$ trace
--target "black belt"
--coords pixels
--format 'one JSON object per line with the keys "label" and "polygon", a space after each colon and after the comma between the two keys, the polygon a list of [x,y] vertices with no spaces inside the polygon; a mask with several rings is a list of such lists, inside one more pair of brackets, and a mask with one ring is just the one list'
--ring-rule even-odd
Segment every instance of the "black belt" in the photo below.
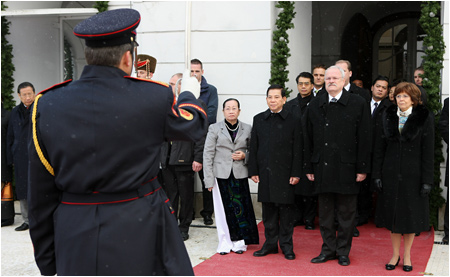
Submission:
{"label": "black belt", "polygon": [[67,192],[63,192],[62,197],[61,204],[77,205],[92,205],[111,204],[124,202],[133,201],[138,199],[152,194],[156,192],[161,189],[161,186],[155,188],[153,182],[158,177],[154,177],[154,178],[143,184],[142,183],[140,188],[135,190],[126,192],[110,193],[100,193],[96,192],[89,194],[76,194]]}

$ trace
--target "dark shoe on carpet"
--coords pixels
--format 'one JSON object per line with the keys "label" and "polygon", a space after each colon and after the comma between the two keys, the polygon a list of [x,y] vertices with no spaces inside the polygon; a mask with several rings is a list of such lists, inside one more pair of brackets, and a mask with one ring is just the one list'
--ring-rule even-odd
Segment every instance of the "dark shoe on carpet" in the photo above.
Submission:
{"label": "dark shoe on carpet", "polygon": [[329,260],[333,260],[337,258],[336,256],[327,256],[321,253],[320,255],[316,257],[311,260],[311,263],[323,263]]}
{"label": "dark shoe on carpet", "polygon": [[420,233],[415,233],[415,236],[420,236]]}
{"label": "dark shoe on carpet", "polygon": [[296,256],[295,255],[294,253],[287,253],[289,254],[285,254],[285,258],[288,260],[294,260]]}
{"label": "dark shoe on carpet", "polygon": [[347,266],[350,265],[350,261],[348,257],[349,256],[338,256],[338,261],[339,265],[343,266]]}
{"label": "dark shoe on carpet", "polygon": [[242,250],[237,250],[239,251],[233,251],[237,254],[243,254],[244,251]]}
{"label": "dark shoe on carpet", "polygon": [[448,235],[445,235],[442,240],[442,243],[448,245],[449,243],[449,239]]}
{"label": "dark shoe on carpet", "polygon": [[221,252],[218,254],[223,255],[229,254],[226,252]]}
{"label": "dark shoe on carpet", "polygon": [[212,225],[213,223],[212,217],[210,216],[205,216],[204,219],[204,224],[207,225]]}
{"label": "dark shoe on carpet", "polygon": [[315,228],[315,227],[314,223],[307,221],[305,223],[305,229],[308,230],[314,230]]}
{"label": "dark shoe on carpet", "polygon": [[399,263],[400,259],[400,258],[399,256],[397,263],[395,265],[391,264],[386,264],[385,266],[386,270],[394,270]]}
{"label": "dark shoe on carpet", "polygon": [[15,231],[22,231],[27,230],[29,229],[29,225],[27,223],[23,223],[22,225],[16,228],[15,227]]}
{"label": "dark shoe on carpet", "polygon": [[181,235],[184,241],[188,240],[189,238],[189,234],[186,232],[181,232]]}
{"label": "dark shoe on carpet", "polygon": [[265,256],[269,254],[274,254],[278,253],[278,249],[265,249],[263,248],[259,250],[254,252],[252,256],[259,257]]}
{"label": "dark shoe on carpet", "polygon": [[10,219],[2,220],[1,225],[1,227],[8,226],[14,224],[14,218]]}
{"label": "dark shoe on carpet", "polygon": [[405,272],[409,272],[413,270],[413,266],[411,265],[412,266],[406,265],[405,266],[404,264],[403,269]]}
{"label": "dark shoe on carpet", "polygon": [[353,237],[359,237],[360,235],[360,234],[359,230],[355,227],[353,233]]}

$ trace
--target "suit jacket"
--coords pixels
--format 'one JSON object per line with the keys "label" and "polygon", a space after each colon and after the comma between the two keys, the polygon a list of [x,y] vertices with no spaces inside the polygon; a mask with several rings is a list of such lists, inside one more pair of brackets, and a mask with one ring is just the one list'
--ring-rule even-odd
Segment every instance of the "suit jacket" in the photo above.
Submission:
{"label": "suit jacket", "polygon": [[374,112],[372,116],[372,135],[373,133],[372,141],[374,142],[376,138],[376,137],[381,136],[380,130],[381,130],[380,126],[382,125],[382,117],[385,110],[393,104],[389,99],[388,97],[385,97],[379,104],[377,108]]}
{"label": "suit jacket", "polygon": [[259,114],[254,117],[250,145],[249,170],[249,175],[252,176],[258,175],[260,180],[258,187],[258,201],[282,204],[293,204],[295,196],[294,191],[294,186],[289,184],[290,177],[301,177],[302,171],[302,153],[303,143],[301,123],[301,119],[288,108],[284,108],[281,112],[274,114],[269,109]]}
{"label": "suit jacket", "polygon": [[[206,188],[213,187],[215,178],[224,179],[228,179],[232,171],[235,178],[238,179],[248,178],[248,174],[247,163],[249,154],[248,152],[252,127],[248,124],[241,122],[235,140],[233,141],[226,127],[225,121],[221,121],[211,125],[210,124],[203,153],[203,160],[204,182]],[[246,156],[244,160],[235,161],[231,158],[231,154],[237,151],[243,151]]]}
{"label": "suit jacket", "polygon": [[364,99],[348,92],[344,88],[341,98],[335,103],[328,103],[328,94],[323,94],[311,101],[305,115],[306,133],[307,131],[305,146],[306,173],[313,173],[315,176],[315,188],[316,193],[328,193],[357,194],[359,191],[359,186],[356,182],[356,173],[370,173],[371,127],[371,122],[368,104]]}

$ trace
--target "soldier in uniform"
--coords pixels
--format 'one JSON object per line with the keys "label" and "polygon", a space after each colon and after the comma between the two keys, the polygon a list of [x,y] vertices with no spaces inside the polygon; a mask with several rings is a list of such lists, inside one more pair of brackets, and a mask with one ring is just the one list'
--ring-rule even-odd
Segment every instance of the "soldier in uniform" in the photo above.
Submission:
{"label": "soldier in uniform", "polygon": [[139,54],[137,57],[136,65],[136,69],[137,77],[139,78],[148,79],[152,79],[154,72],[155,72],[157,60],[153,57],[145,54]]}
{"label": "soldier in uniform", "polygon": [[186,75],[183,81],[182,92],[176,102],[170,87],[154,81],[129,77],[133,68],[133,53],[136,46],[135,31],[140,21],[140,13],[131,9],[119,9],[99,13],[75,26],[74,34],[86,41],[85,55],[87,63],[79,80],[62,83],[40,93],[32,107],[32,135],[29,142],[30,163],[29,202],[30,233],[34,248],[36,262],[42,275],[193,275],[192,266],[172,212],[170,202],[156,179],[159,165],[160,146],[164,140],[185,140],[196,141],[205,134],[208,123],[206,112],[200,107],[197,98],[201,89],[197,80]]}

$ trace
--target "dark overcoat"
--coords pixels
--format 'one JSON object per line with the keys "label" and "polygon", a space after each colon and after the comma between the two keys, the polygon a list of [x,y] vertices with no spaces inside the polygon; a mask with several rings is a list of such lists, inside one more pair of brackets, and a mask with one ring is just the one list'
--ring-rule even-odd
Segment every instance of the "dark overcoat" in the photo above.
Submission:
{"label": "dark overcoat", "polygon": [[316,193],[358,194],[359,186],[356,181],[356,173],[370,173],[371,126],[370,111],[367,107],[368,103],[361,97],[347,92],[344,88],[341,98],[335,103],[328,103],[328,93],[320,95],[311,101],[305,115],[306,133],[305,145],[306,173],[313,173],[315,178],[314,183]]}
{"label": "dark overcoat", "polygon": [[14,169],[15,185],[16,199],[27,199],[28,169],[28,152],[27,143],[30,130],[29,129],[30,123],[29,125],[30,110],[25,107],[22,102],[11,110],[10,121],[8,126],[7,141],[7,156],[8,164],[13,165]]}
{"label": "dark overcoat", "polygon": [[[305,118],[304,116],[310,102],[314,97],[312,93],[306,97],[302,97],[298,93],[297,97],[289,101],[286,105],[290,106],[293,111],[299,112],[302,119],[302,130],[306,129],[304,124]],[[315,195],[314,188],[314,182],[310,181],[309,180],[303,171],[299,183],[295,187],[295,194],[306,196],[311,196]]]}
{"label": "dark overcoat", "polygon": [[44,155],[54,170],[54,177],[49,173],[38,156],[35,141],[30,140],[30,171],[29,202],[30,231],[37,265],[43,275],[143,275],[193,275],[192,267],[168,199],[156,178],[159,170],[160,150],[163,140],[199,140],[204,136],[207,126],[206,112],[201,107],[191,92],[182,92],[176,102],[169,86],[158,83],[130,77],[120,69],[113,67],[88,65],[84,69],[79,80],[57,86],[47,91],[35,105],[37,122],[36,126],[38,141]]}
{"label": "dark overcoat", "polygon": [[253,125],[251,135],[248,170],[250,176],[258,175],[260,180],[258,187],[258,201],[282,204],[294,204],[294,186],[289,184],[290,177],[300,177],[302,173],[302,157],[301,153],[303,144],[301,123],[301,119],[293,113],[287,108],[283,108],[281,112],[277,113],[272,113],[269,109],[255,116],[253,120]]}
{"label": "dark overcoat", "polygon": [[384,227],[395,233],[416,233],[429,230],[429,197],[420,197],[421,184],[433,184],[434,180],[434,117],[425,106],[419,105],[413,109],[400,134],[398,127],[399,118],[397,114],[397,106],[393,105],[387,108],[383,116],[382,136],[376,138],[374,151],[372,179],[382,179],[383,189],[378,195],[375,223],[380,227]]}

